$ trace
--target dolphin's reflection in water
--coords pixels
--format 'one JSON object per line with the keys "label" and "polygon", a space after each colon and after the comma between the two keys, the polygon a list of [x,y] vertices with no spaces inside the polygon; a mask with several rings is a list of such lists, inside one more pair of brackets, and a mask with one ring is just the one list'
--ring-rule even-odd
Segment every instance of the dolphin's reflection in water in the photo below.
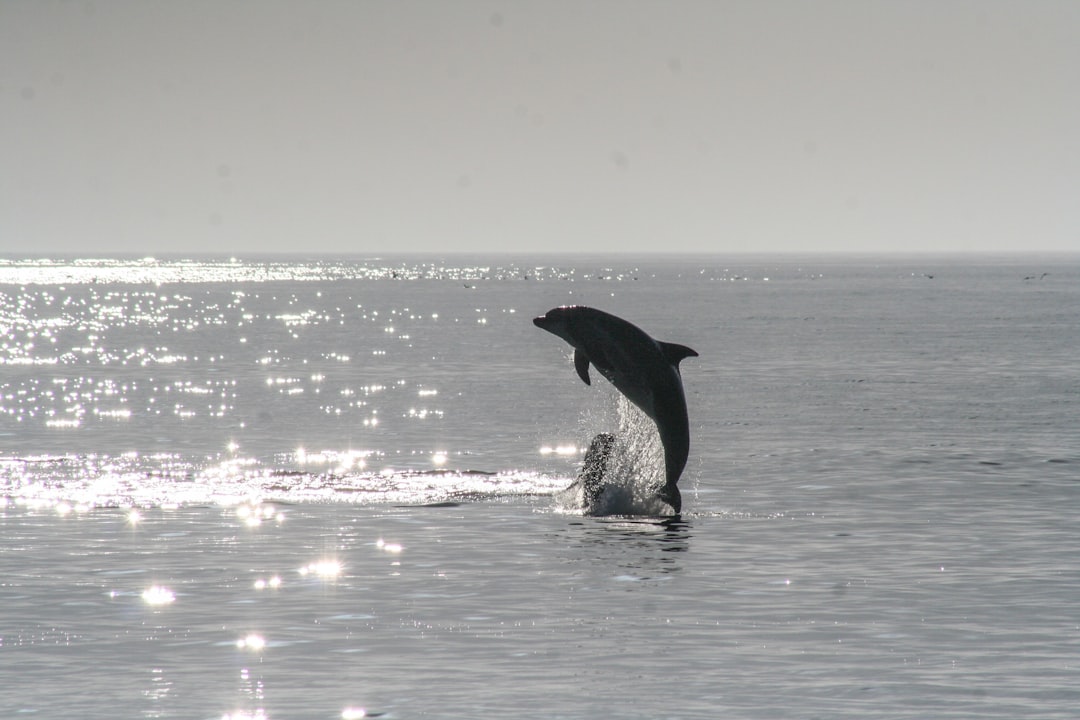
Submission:
{"label": "dolphin's reflection in water", "polygon": [[595,539],[604,542],[628,542],[654,546],[663,552],[684,552],[688,550],[691,536],[692,524],[687,518],[681,515],[661,517],[625,517],[611,516],[595,519],[591,522],[592,528],[587,534]]}
{"label": "dolphin's reflection in water", "polygon": [[662,579],[682,570],[680,555],[689,550],[692,534],[692,524],[682,516],[666,517],[629,517],[610,516],[601,518],[587,518],[570,524],[566,530],[568,562],[585,563],[594,570],[598,568],[619,569],[616,579],[626,581],[645,581]]}

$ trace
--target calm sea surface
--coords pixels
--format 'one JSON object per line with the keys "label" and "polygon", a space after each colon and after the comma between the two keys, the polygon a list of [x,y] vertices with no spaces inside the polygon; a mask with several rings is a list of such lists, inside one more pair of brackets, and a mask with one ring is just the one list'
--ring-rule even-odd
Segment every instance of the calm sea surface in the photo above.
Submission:
{"label": "calm sea surface", "polygon": [[[257,719],[452,718],[1076,718],[1080,704],[1080,257],[850,258],[463,257],[442,258],[0,259],[0,717]],[[623,316],[659,339],[689,345],[701,354],[682,363],[693,437],[680,517],[584,516],[565,494],[594,432],[648,427],[599,376],[588,388],[575,375],[568,345],[532,326],[531,318],[561,304],[587,304]],[[645,462],[641,482],[653,482],[663,469]]]}

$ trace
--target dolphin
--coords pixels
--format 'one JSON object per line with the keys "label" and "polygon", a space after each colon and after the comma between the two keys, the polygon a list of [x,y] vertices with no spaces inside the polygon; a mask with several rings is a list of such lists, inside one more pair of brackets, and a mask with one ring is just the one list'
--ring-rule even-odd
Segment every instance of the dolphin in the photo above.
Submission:
{"label": "dolphin", "polygon": [[676,513],[681,512],[681,495],[676,485],[686,465],[689,449],[689,421],[678,362],[687,357],[695,357],[699,354],[686,346],[658,341],[634,325],[614,315],[586,306],[561,306],[533,320],[535,325],[567,341],[574,349],[574,364],[578,375],[586,384],[590,384],[589,369],[590,363],[625,396],[655,422],[665,453],[666,484],[657,491],[658,497],[671,506]]}
{"label": "dolphin", "polygon": [[591,514],[597,506],[604,489],[604,479],[608,469],[608,461],[615,446],[616,436],[610,433],[603,432],[596,435],[591,442],[584,456],[582,467],[576,481],[581,485],[585,509]]}

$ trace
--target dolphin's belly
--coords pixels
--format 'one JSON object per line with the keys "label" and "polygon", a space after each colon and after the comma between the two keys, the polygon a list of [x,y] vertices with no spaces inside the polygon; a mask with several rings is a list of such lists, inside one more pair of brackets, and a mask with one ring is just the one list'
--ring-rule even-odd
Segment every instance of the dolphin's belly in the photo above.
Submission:
{"label": "dolphin's belly", "polygon": [[614,371],[608,376],[609,381],[636,406],[652,419],[656,421],[655,404],[655,399],[652,386],[641,374],[625,373]]}

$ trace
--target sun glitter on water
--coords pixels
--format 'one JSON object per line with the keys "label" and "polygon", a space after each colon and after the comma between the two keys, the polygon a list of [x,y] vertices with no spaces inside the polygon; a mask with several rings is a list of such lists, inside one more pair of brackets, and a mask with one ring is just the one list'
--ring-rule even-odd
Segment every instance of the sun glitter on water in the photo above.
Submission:
{"label": "sun glitter on water", "polygon": [[143,601],[152,606],[166,605],[175,601],[175,594],[169,589],[163,586],[153,585],[141,594]]}

